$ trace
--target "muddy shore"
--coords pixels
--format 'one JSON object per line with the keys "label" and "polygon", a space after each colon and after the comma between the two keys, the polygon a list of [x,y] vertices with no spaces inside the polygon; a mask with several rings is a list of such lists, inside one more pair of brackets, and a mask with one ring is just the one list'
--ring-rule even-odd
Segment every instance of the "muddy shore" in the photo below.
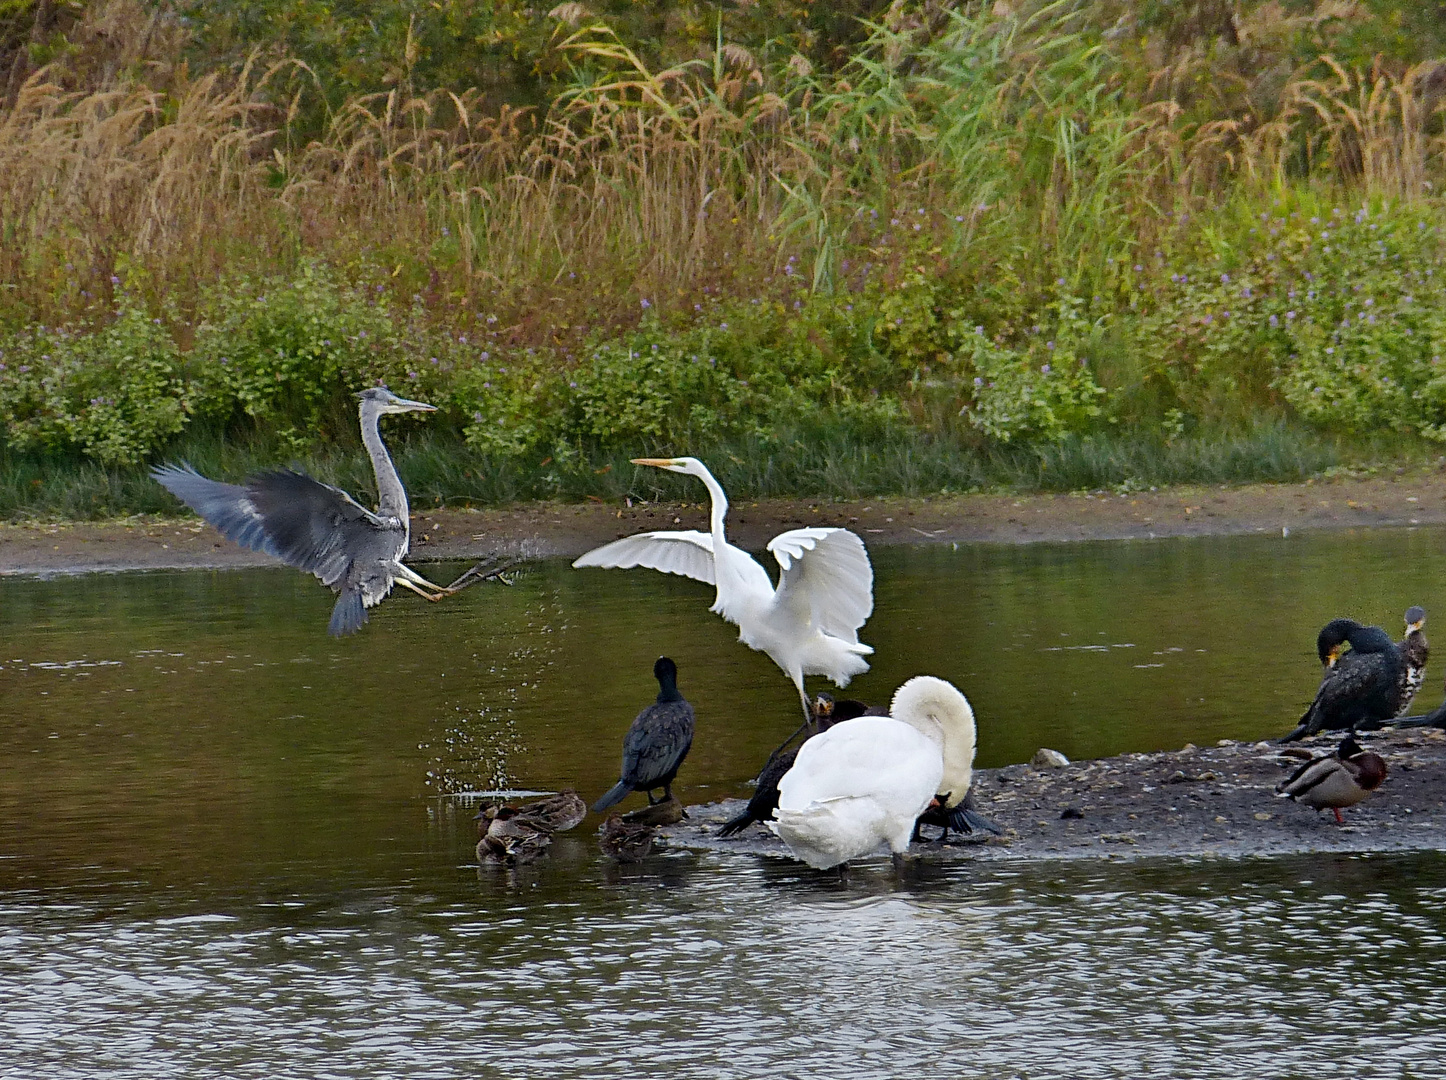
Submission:
{"label": "muddy shore", "polygon": [[[1017,496],[985,494],[926,499],[874,499],[845,502],[776,501],[734,504],[729,517],[730,537],[756,551],[780,530],[801,525],[839,525],[855,529],[870,544],[953,542],[1015,543],[1194,536],[1299,530],[1446,524],[1446,472],[1426,470],[1360,479],[1345,478],[1288,485],[1168,489],[1122,495],[1104,492]],[[514,558],[571,557],[621,536],[654,528],[707,528],[707,504],[587,504],[541,503],[502,509],[417,511],[413,516],[412,560],[476,559],[495,554]],[[105,523],[29,523],[0,525],[0,574],[44,575],[121,570],[242,567],[273,564],[270,558],[238,548],[195,519],[135,518]]]}
{"label": "muddy shore", "polygon": [[[973,790],[977,808],[1006,830],[1001,838],[977,834],[940,843],[927,840],[939,831],[925,827],[926,841],[912,845],[910,854],[931,861],[1105,859],[1156,857],[1207,857],[1446,850],[1446,730],[1387,730],[1360,738],[1388,762],[1385,784],[1359,805],[1344,811],[1345,825],[1336,825],[1333,816],[1273,795],[1274,787],[1302,763],[1272,743],[1226,742],[1207,748],[1186,747],[1180,751],[1130,754],[1052,768],[1023,764],[976,771]],[[717,839],[717,826],[744,807],[741,799],[688,807],[689,820],[661,831],[666,846],[699,851],[787,857],[787,850],[763,825],[753,824],[735,838]],[[1333,750],[1339,738],[1322,736],[1303,745],[1318,754]]]}

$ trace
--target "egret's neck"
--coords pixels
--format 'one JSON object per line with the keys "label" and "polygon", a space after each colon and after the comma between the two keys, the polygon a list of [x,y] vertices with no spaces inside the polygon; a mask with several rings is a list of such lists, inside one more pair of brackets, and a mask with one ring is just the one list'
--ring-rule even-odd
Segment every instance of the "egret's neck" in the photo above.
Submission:
{"label": "egret's neck", "polygon": [[361,412],[361,430],[363,443],[369,454],[374,468],[378,494],[378,514],[383,517],[390,517],[399,520],[409,537],[409,508],[406,494],[389,454],[381,438],[379,430],[379,414],[363,408]]}
{"label": "egret's neck", "polygon": [[729,504],[725,493],[721,486],[707,469],[703,468],[700,476],[710,495],[711,505],[710,530],[716,545],[725,540],[724,524]]}

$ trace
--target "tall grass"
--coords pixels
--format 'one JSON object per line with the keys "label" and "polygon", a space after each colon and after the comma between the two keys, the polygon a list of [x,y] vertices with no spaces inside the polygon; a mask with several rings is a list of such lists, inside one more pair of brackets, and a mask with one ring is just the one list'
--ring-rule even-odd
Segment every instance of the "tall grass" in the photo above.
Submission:
{"label": "tall grass", "polygon": [[937,31],[881,26],[840,71],[815,72],[798,56],[764,67],[748,50],[720,39],[709,58],[655,72],[603,25],[585,25],[557,43],[575,74],[547,111],[483,108],[478,93],[460,88],[413,95],[405,84],[328,109],[319,132],[302,128],[312,81],[297,63],[192,76],[183,64],[154,64],[158,85],[112,75],[111,85],[87,89],[58,67],[35,72],[0,116],[0,271],[8,285],[2,310],[10,320],[82,314],[108,295],[112,275],[143,272],[157,296],[188,296],[195,282],[237,262],[271,266],[308,252],[381,264],[440,311],[485,300],[533,343],[636,314],[641,300],[675,306],[712,287],[748,290],[775,276],[791,253],[815,268],[813,284],[834,285],[876,245],[857,228],[860,211],[926,207],[948,210],[947,250],[958,261],[1027,252],[1036,286],[1058,278],[1104,280],[1104,268],[1155,242],[1183,212],[1212,207],[1242,187],[1306,180],[1396,198],[1421,198],[1441,172],[1441,74],[1433,61],[1403,70],[1348,70],[1326,56],[1287,78],[1269,115],[1211,117],[1179,87],[1217,75],[1198,57],[1188,81],[1181,70],[1144,72],[1063,0],[1000,17],[973,7],[949,12]]}

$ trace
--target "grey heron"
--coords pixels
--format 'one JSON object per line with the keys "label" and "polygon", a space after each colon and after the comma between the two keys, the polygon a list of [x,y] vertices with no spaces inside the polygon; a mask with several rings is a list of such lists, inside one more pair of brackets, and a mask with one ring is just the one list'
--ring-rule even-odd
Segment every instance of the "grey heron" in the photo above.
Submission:
{"label": "grey heron", "polygon": [[384,387],[373,387],[358,393],[362,440],[374,467],[378,496],[376,512],[365,509],[347,493],[294,470],[280,469],[259,473],[240,486],[204,478],[188,464],[153,467],[152,477],[230,540],[311,573],[339,594],[329,622],[329,634],[339,636],[357,631],[367,620],[367,609],[382,601],[396,583],[433,602],[485,577],[501,577],[501,570],[483,572],[481,565],[472,568],[447,587],[439,586],[416,573],[402,562],[410,547],[409,507],[406,493],[379,433],[381,415],[436,411],[432,405],[399,397]]}

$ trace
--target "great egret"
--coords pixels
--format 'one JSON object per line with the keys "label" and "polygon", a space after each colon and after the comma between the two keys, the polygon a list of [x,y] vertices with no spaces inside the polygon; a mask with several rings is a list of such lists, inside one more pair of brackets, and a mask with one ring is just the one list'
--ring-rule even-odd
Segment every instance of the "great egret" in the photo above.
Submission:
{"label": "great egret", "polygon": [[671,785],[691,746],[695,723],[694,710],[677,689],[677,666],[669,657],[660,657],[654,664],[654,675],[660,686],[656,701],[643,709],[634,720],[624,738],[621,774],[619,782],[594,804],[593,811],[601,813],[619,802],[632,791],[643,791],[648,795],[649,805],[653,805],[652,789],[663,788],[665,801],[672,798]]}
{"label": "great egret", "polygon": [[1337,823],[1343,823],[1341,808],[1353,806],[1362,801],[1384,781],[1387,771],[1384,760],[1378,754],[1363,749],[1352,735],[1346,735],[1335,753],[1315,758],[1301,766],[1294,774],[1276,788],[1277,795],[1290,798],[1318,810],[1333,809]]}
{"label": "great egret", "polygon": [[888,717],[863,716],[835,726],[800,746],[794,766],[779,782],[779,804],[770,826],[795,856],[817,869],[826,869],[868,853],[885,842],[897,858],[907,850],[917,820],[941,790],[969,790],[975,739],[974,715],[965,696],[945,680],[919,675],[896,690]]}
{"label": "great egret", "polygon": [[[1376,728],[1397,715],[1403,688],[1401,673],[1404,666],[1400,650],[1382,628],[1364,626],[1351,619],[1340,618],[1331,621],[1320,632],[1317,643],[1319,656],[1326,669],[1315,698],[1295,729],[1279,741],[1288,742],[1326,730]],[[1351,650],[1342,655],[1345,644],[1351,645]]]}
{"label": "great egret", "polygon": [[874,649],[858,641],[858,632],[873,610],[873,571],[862,539],[846,529],[809,527],[782,532],[766,545],[780,566],[779,586],[775,587],[764,569],[752,556],[728,542],[723,527],[729,504],[722,487],[698,458],[684,457],[664,459],[633,459],[633,463],[698,477],[704,482],[711,499],[710,531],[661,531],[637,534],[594,549],[576,560],[573,567],[628,568],[642,566],[688,577],[716,586],[716,598],[710,609],[738,627],[741,642],[771,658],[796,685],[807,723],[813,716],[804,684],[805,675],[822,674],[841,687],[870,667],[865,659]]}
{"label": "great egret", "polygon": [[377,511],[368,511],[343,491],[286,468],[258,474],[241,486],[206,479],[188,465],[153,467],[153,478],[232,541],[256,551],[263,552],[314,575],[339,594],[327,629],[333,637],[355,632],[368,620],[366,610],[384,599],[396,583],[433,602],[452,594],[474,581],[503,575],[501,569],[484,573],[479,564],[445,588],[427,580],[402,563],[409,549],[409,509],[406,493],[378,431],[381,415],[436,410],[433,405],[401,398],[382,386],[358,393],[362,439],[374,467],[378,496]]}
{"label": "great egret", "polygon": [[1425,669],[1429,656],[1429,647],[1423,631],[1426,615],[1425,610],[1417,605],[1407,609],[1405,613],[1406,633],[1404,639],[1396,645],[1402,660],[1400,699],[1396,716],[1405,716],[1424,681]]}

